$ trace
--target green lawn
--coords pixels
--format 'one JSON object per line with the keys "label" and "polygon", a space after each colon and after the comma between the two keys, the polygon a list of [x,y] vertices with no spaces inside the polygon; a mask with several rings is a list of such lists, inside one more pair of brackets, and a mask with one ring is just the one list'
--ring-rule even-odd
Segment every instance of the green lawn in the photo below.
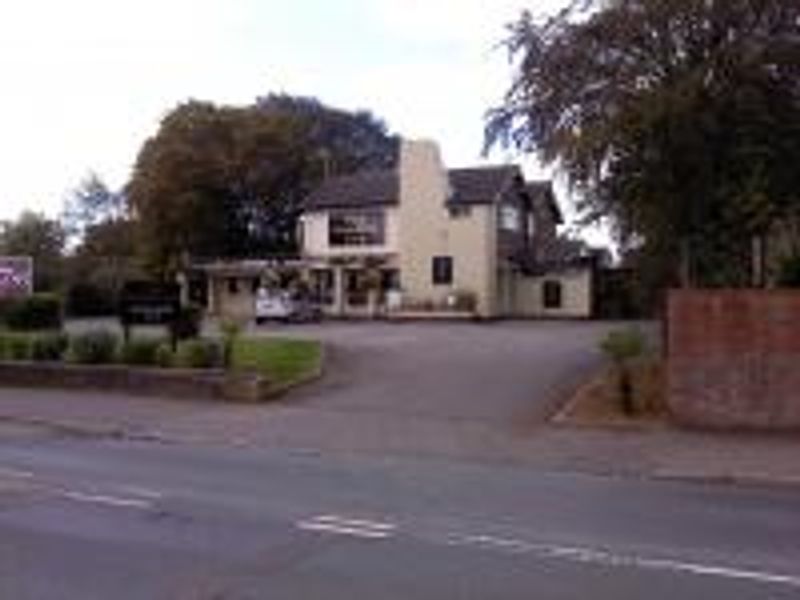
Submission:
{"label": "green lawn", "polygon": [[279,384],[288,384],[301,379],[315,372],[319,367],[322,356],[321,345],[318,341],[278,338],[241,338],[236,343],[233,351],[232,362],[235,369],[257,370]]}

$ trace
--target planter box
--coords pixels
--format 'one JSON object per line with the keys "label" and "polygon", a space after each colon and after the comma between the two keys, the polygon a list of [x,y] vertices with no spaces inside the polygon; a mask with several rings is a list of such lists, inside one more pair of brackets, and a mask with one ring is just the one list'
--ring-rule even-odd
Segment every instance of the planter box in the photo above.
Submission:
{"label": "planter box", "polygon": [[224,400],[244,402],[256,402],[270,399],[282,391],[274,388],[265,377],[254,373],[230,373],[217,369],[202,370],[135,367],[120,365],[78,365],[52,362],[0,362],[0,385],[11,386],[79,390],[97,390],[121,392],[136,395],[212,400]]}

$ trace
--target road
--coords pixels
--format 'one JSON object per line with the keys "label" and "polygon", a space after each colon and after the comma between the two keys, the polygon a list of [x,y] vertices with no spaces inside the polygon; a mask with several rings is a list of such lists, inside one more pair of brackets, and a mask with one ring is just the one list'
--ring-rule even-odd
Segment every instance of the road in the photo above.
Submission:
{"label": "road", "polygon": [[352,456],[270,449],[243,449],[62,438],[23,432],[0,438],[0,598],[18,600],[167,599],[240,600],[263,599],[525,599],[792,599],[800,597],[800,504],[797,490],[616,479],[551,473],[511,466],[426,459]]}

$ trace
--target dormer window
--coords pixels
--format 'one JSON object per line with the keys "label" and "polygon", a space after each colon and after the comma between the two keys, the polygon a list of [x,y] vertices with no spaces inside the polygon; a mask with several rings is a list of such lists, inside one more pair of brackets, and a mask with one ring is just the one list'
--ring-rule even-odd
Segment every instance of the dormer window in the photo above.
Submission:
{"label": "dormer window", "polygon": [[517,206],[510,204],[502,204],[500,207],[500,226],[502,230],[516,232],[520,230],[521,228],[520,212]]}

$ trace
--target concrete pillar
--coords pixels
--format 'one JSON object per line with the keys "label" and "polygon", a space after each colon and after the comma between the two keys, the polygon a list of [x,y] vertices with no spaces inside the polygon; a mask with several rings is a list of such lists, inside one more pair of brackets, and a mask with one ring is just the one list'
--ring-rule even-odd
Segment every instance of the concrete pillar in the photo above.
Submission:
{"label": "concrete pillar", "polygon": [[345,314],[346,303],[345,296],[345,272],[343,267],[338,267],[333,267],[334,286],[334,303],[333,310],[334,314],[341,316]]}
{"label": "concrete pillar", "polygon": [[208,274],[206,281],[207,289],[207,310],[208,314],[212,315],[216,315],[217,307],[216,286],[214,285],[215,279],[214,275]]}

